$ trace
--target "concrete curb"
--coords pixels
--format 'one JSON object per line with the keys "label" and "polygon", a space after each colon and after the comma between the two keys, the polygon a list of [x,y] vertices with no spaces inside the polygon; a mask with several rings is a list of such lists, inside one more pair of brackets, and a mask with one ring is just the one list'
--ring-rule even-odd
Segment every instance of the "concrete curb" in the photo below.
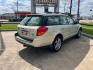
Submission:
{"label": "concrete curb", "polygon": [[80,24],[82,25],[93,26],[93,24]]}
{"label": "concrete curb", "polygon": [[93,39],[93,35],[92,35],[82,32],[82,36],[83,35],[92,39]]}
{"label": "concrete curb", "polygon": [[5,48],[5,47],[2,36],[1,31],[0,32],[0,55],[4,52]]}
{"label": "concrete curb", "polygon": [[4,31],[18,31],[16,30],[0,30],[1,32]]}

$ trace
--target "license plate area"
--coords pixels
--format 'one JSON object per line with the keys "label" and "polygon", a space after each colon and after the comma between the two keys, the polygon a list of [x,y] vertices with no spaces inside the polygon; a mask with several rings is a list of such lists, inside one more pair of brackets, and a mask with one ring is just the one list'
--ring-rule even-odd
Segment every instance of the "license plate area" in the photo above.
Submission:
{"label": "license plate area", "polygon": [[29,31],[25,29],[23,29],[22,28],[21,33],[23,36],[27,36],[29,33]]}

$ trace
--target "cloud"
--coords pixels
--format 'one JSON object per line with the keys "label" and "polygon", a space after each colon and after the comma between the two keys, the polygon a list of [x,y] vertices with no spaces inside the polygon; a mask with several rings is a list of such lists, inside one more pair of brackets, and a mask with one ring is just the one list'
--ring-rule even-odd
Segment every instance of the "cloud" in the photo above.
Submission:
{"label": "cloud", "polygon": [[[13,12],[14,11],[5,6],[0,6],[0,14],[3,14],[3,13],[9,13],[9,12]],[[9,10],[8,9],[9,9]],[[8,10],[8,11],[7,11]]]}
{"label": "cloud", "polygon": [[[1,15],[3,13],[9,12],[13,12],[17,10],[17,0],[0,0],[0,11]],[[30,9],[30,0],[18,0],[18,5],[19,11],[29,11]]]}
{"label": "cloud", "polygon": [[[8,12],[12,12],[16,11],[16,7],[17,9],[16,5],[17,1],[16,3],[17,0],[0,0],[0,12],[3,13]],[[93,9],[93,0],[81,0],[81,2],[80,11],[81,15],[89,15],[93,13],[89,11],[91,10],[89,9]],[[19,2],[19,11],[30,11],[31,10],[30,7],[30,0],[18,0]],[[60,12],[64,12],[64,5],[65,7],[65,11],[69,12],[67,11],[69,11],[70,0],[60,0]],[[77,4],[78,0],[73,0],[73,4],[72,13],[75,13],[76,15],[77,11]],[[41,12],[45,11],[43,9],[42,11],[43,7],[39,8],[38,6],[37,11]],[[50,8],[51,11],[53,8]],[[83,12],[87,11],[86,12],[86,13]]]}
{"label": "cloud", "polygon": [[80,11],[82,17],[84,15],[87,16],[91,16],[93,12],[90,12],[91,9],[93,9],[93,0],[85,0],[83,1],[82,2],[80,7]]}

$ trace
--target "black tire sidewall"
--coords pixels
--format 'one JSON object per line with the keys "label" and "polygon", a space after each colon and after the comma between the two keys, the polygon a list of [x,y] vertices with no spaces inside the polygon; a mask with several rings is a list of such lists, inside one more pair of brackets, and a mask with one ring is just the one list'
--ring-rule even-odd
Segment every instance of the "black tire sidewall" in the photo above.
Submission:
{"label": "black tire sidewall", "polygon": [[[51,50],[55,52],[58,52],[62,47],[63,40],[62,39],[60,36],[57,36],[54,40],[51,46]],[[57,50],[56,48],[55,50],[55,45],[54,45],[56,40],[59,38],[61,41],[61,47]]]}
{"label": "black tire sidewall", "polygon": [[75,37],[76,38],[80,38],[81,36],[81,30],[79,30]]}

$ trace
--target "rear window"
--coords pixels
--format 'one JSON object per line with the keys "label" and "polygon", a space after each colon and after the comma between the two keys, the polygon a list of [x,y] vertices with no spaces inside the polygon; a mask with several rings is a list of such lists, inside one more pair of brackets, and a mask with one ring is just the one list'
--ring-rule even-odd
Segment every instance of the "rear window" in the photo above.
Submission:
{"label": "rear window", "polygon": [[29,26],[38,26],[42,25],[42,16],[28,16],[30,17],[25,17],[21,22],[20,24],[22,25]]}
{"label": "rear window", "polygon": [[26,23],[30,18],[31,17],[25,17],[20,23],[21,25],[25,25]]}

